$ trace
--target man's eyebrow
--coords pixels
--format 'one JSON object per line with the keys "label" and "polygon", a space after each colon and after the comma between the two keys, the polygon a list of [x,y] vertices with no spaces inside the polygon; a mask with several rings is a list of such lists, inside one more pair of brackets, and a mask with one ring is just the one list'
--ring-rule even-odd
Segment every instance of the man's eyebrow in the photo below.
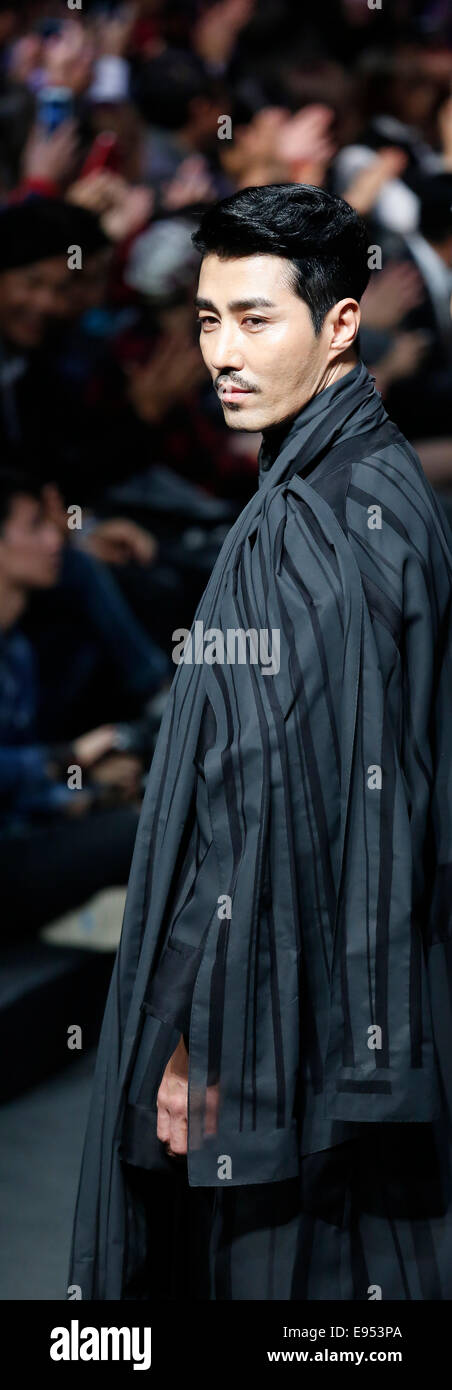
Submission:
{"label": "man's eyebrow", "polygon": [[[252,309],[257,308],[277,308],[276,304],[264,297],[254,297],[256,298],[243,299],[232,301],[228,303],[227,308],[232,312]],[[195,307],[202,309],[211,310],[219,315],[219,311],[212,300],[198,296],[195,299]]]}

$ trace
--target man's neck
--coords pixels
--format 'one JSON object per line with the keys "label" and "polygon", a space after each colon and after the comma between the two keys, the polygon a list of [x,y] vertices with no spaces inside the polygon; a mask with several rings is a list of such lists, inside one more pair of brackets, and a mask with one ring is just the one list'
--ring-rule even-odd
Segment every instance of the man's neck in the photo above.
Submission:
{"label": "man's neck", "polygon": [[347,375],[358,365],[358,358],[354,361],[341,364],[341,370],[334,374],[328,379],[321,382],[311,396],[297,409],[281,421],[266,427],[262,432],[262,452],[266,461],[264,465],[265,469],[277,458],[286,437],[295,422],[305,409],[314,396],[318,395],[340,377]]}
{"label": "man's neck", "polygon": [[27,594],[25,590],[0,579],[0,631],[7,632],[16,622],[26,608],[27,598]]}
{"label": "man's neck", "polygon": [[267,460],[275,460],[280,451],[286,435],[303,407],[300,410],[293,413],[282,421],[267,427],[262,431],[262,450]]}

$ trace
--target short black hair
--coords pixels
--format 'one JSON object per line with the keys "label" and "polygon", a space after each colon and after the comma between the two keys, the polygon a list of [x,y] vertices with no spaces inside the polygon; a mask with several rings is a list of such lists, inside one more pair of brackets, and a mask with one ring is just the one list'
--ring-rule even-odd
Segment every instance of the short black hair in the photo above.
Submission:
{"label": "short black hair", "polygon": [[359,301],[371,277],[368,262],[368,235],[365,222],[343,199],[315,186],[296,184],[271,184],[247,187],[209,207],[202,216],[199,228],[192,236],[193,244],[203,257],[213,253],[224,259],[262,254],[271,254],[288,259],[291,267],[294,292],[308,304],[316,336],[320,333],[326,313],[335,303],[349,295]]}
{"label": "short black hair", "polygon": [[37,500],[41,499],[44,484],[31,476],[24,471],[13,467],[2,467],[0,471],[0,533],[10,516],[12,504],[15,497],[21,495],[30,496]]}

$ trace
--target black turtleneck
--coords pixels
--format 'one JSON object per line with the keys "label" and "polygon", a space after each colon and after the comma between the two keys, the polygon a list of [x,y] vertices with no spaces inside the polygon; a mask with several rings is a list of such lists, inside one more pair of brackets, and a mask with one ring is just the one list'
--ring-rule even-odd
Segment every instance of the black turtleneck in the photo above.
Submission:
{"label": "black turtleneck", "polygon": [[[310,397],[297,412],[287,417],[282,421],[269,426],[262,431],[262,440],[258,454],[258,463],[259,475],[268,471],[276,460],[290,434],[296,434],[298,427],[303,421],[307,408],[316,397]],[[352,381],[358,376],[361,363],[360,359],[339,381]],[[315,395],[322,395],[321,391]],[[324,388],[327,392],[329,388]]]}
{"label": "black turtleneck", "polygon": [[265,471],[274,463],[280,452],[286,436],[291,428],[301,414],[301,410],[293,415],[278,423],[267,427],[262,433],[262,441],[259,452],[259,466],[260,470]]}

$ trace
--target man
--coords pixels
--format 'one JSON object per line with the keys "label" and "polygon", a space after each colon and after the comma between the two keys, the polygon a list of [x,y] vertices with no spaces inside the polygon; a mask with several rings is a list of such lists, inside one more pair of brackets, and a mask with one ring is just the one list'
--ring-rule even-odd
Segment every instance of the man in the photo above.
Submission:
{"label": "man", "polygon": [[[32,593],[49,590],[57,583],[63,544],[59,530],[48,515],[41,490],[25,475],[4,471],[0,475],[0,874],[3,904],[1,938],[17,939],[35,933],[45,924],[82,905],[103,888],[127,883],[138,818],[136,806],[140,787],[140,762],[115,755],[115,727],[104,725],[63,744],[39,738],[37,718],[40,680],[34,650],[23,630],[23,620]],[[67,769],[78,765],[83,773],[83,788],[71,790]]]}
{"label": "man", "polygon": [[88,1298],[300,1299],[449,1298],[452,1293],[449,1118],[452,1014],[445,984],[450,957],[451,807],[450,689],[452,561],[442,514],[410,445],[390,421],[358,353],[359,301],[368,281],[366,229],[350,206],[312,186],[275,186],[245,188],[206,212],[194,241],[202,256],[197,300],[203,353],[230,427],[262,432],[258,490],[229,532],[184,644],[160,732],[134,852],[122,937],[103,1025],[76,1212],[70,1280]]}

